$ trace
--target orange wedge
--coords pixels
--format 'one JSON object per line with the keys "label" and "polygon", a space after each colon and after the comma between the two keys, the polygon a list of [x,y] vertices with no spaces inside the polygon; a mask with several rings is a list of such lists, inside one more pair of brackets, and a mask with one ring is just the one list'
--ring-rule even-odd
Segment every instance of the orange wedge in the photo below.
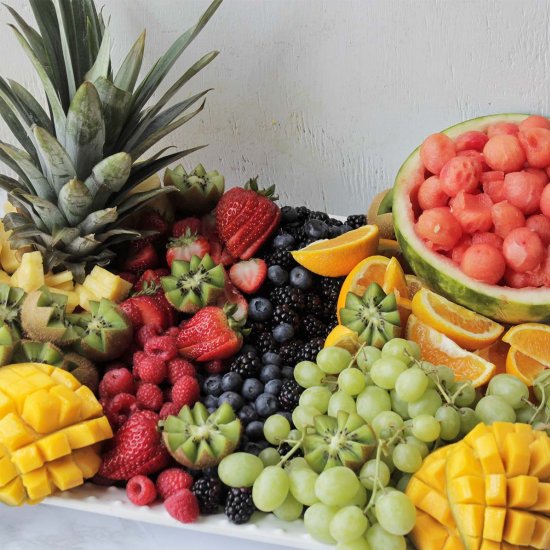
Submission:
{"label": "orange wedge", "polygon": [[546,367],[550,367],[550,326],[538,323],[524,323],[513,327],[503,336],[502,340],[518,350],[523,354],[541,363]]}
{"label": "orange wedge", "polygon": [[304,248],[292,252],[292,256],[299,264],[313,272],[322,276],[337,277],[349,274],[355,266],[365,258],[375,253],[378,247],[379,235],[378,227],[374,225],[366,225],[334,238],[315,242]]}
{"label": "orange wedge", "polygon": [[409,294],[409,298],[412,299],[417,292],[421,289],[424,288],[424,284],[422,282],[417,276],[408,274],[405,277],[407,284]]}
{"label": "orange wedge", "polygon": [[445,365],[453,369],[457,379],[470,380],[475,388],[484,385],[491,379],[495,371],[495,365],[475,354],[465,350],[445,335],[424,323],[413,314],[411,314],[407,323],[406,338],[414,341],[420,346],[422,358],[436,365]]}
{"label": "orange wedge", "polygon": [[498,339],[495,343],[487,347],[477,350],[475,353],[481,357],[494,364],[496,368],[495,375],[498,374],[506,373],[506,368],[507,356],[511,346]]}
{"label": "orange wedge", "polygon": [[358,339],[358,334],[350,329],[342,325],[337,325],[328,335],[325,341],[324,347],[336,346],[341,347],[353,354],[357,352],[360,346],[360,343]]}
{"label": "orange wedge", "polygon": [[393,291],[396,291],[400,297],[409,299],[408,287],[405,274],[398,260],[393,256],[389,261],[384,276],[382,287],[385,293],[388,294]]}
{"label": "orange wedge", "polygon": [[395,257],[399,261],[406,271],[411,271],[404,257],[401,249],[398,242],[392,239],[388,239],[380,238],[378,247],[377,254],[390,258]]}
{"label": "orange wedge", "polygon": [[522,380],[527,386],[532,386],[534,380],[539,373],[546,368],[545,366],[536,360],[522,353],[514,347],[511,347],[506,358],[506,372],[515,376]]}
{"label": "orange wedge", "polygon": [[504,329],[501,325],[483,316],[442,297],[426,288],[424,288],[416,293],[412,301],[412,311],[420,320],[449,337],[460,346],[468,350],[475,350],[486,347],[497,341]]}

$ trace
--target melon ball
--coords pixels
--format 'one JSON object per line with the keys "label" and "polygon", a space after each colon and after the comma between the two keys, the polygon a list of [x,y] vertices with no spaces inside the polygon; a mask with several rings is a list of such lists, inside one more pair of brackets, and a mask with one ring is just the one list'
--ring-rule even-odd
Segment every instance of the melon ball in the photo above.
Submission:
{"label": "melon ball", "polygon": [[493,205],[491,212],[494,228],[494,232],[501,237],[504,238],[514,229],[525,226],[525,218],[520,209],[506,201],[503,201]]}
{"label": "melon ball", "polygon": [[507,174],[504,179],[504,194],[507,201],[518,208],[525,214],[532,214],[538,211],[541,197],[545,184],[543,180],[539,175],[524,171],[518,172],[511,172]]}
{"label": "melon ball", "polygon": [[492,170],[499,170],[505,172],[512,172],[521,170],[526,162],[526,155],[521,145],[519,140],[515,135],[501,134],[490,137],[483,150],[485,161]]}
{"label": "melon ball", "polygon": [[422,183],[419,188],[417,198],[419,206],[423,210],[444,206],[448,205],[449,197],[442,189],[440,180],[438,176],[431,176]]}
{"label": "melon ball", "polygon": [[523,227],[512,230],[504,239],[502,251],[507,264],[512,270],[521,273],[532,270],[539,266],[544,257],[545,249],[541,239],[536,232],[532,231],[526,227]]}
{"label": "melon ball", "polygon": [[455,140],[455,146],[457,152],[468,150],[473,150],[481,152],[484,146],[489,139],[487,135],[483,132],[479,131],[468,131],[459,135]]}
{"label": "melon ball", "polygon": [[519,129],[522,130],[528,128],[541,128],[550,129],[550,120],[546,118],[539,115],[533,115],[528,117],[519,124]]}
{"label": "melon ball", "polygon": [[438,207],[424,211],[419,217],[415,227],[418,235],[432,244],[434,249],[445,250],[450,250],[455,246],[462,236],[462,230],[460,224],[453,216],[448,207]]}
{"label": "melon ball", "polygon": [[494,204],[505,200],[504,189],[504,177],[505,175],[503,171],[488,171],[482,173],[480,179],[482,186],[483,192],[489,196]]}
{"label": "melon ball", "polygon": [[489,139],[495,136],[500,135],[517,135],[519,131],[519,128],[517,124],[508,122],[501,122],[490,125],[487,130],[487,135]]}
{"label": "melon ball", "polygon": [[537,233],[545,246],[550,245],[550,218],[549,218],[542,214],[535,214],[527,218],[525,225],[529,229]]}
{"label": "melon ball", "polygon": [[469,157],[463,156],[458,156],[449,160],[443,167],[440,173],[441,186],[444,192],[451,197],[455,197],[458,193],[462,191],[470,193],[477,189],[481,172],[481,167],[478,161]]}
{"label": "melon ball", "polygon": [[426,169],[433,174],[439,174],[444,165],[452,158],[456,156],[456,149],[453,140],[446,135],[441,133],[437,133],[429,136],[425,139],[420,148],[420,157]]}
{"label": "melon ball", "polygon": [[513,288],[539,287],[544,284],[544,274],[540,269],[533,272],[528,272],[520,273],[508,268],[505,273],[505,280],[507,285]]}
{"label": "melon ball", "polygon": [[461,239],[454,247],[451,252],[451,260],[459,266],[466,251],[472,244],[472,238],[468,235],[464,235]]}
{"label": "melon ball", "polygon": [[472,244],[489,244],[500,250],[502,249],[503,239],[498,235],[494,233],[490,232],[480,232],[472,234]]}
{"label": "melon ball", "polygon": [[467,233],[484,232],[488,231],[493,227],[492,215],[491,211],[493,204],[489,196],[483,193],[477,194],[466,193],[461,191],[449,203],[453,215],[459,222],[463,231]]}
{"label": "melon ball", "polygon": [[506,263],[501,251],[489,244],[476,244],[471,246],[465,251],[460,264],[461,270],[467,275],[477,280],[490,284],[494,284],[498,283],[505,273]]}
{"label": "melon ball", "polygon": [[550,183],[544,187],[540,200],[540,210],[545,216],[550,217]]}
{"label": "melon ball", "polygon": [[518,135],[519,141],[525,152],[527,161],[531,167],[538,168],[545,168],[550,165],[550,129],[542,128],[527,128],[520,131]]}
{"label": "melon ball", "polygon": [[530,167],[523,170],[526,172],[535,175],[539,178],[541,182],[545,185],[549,182],[549,178],[547,173],[546,170],[537,168],[532,168]]}

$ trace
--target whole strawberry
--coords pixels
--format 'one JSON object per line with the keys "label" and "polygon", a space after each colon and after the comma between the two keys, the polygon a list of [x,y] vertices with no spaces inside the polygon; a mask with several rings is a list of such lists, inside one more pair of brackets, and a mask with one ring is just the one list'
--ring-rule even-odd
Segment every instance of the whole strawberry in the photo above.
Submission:
{"label": "whole strawberry", "polygon": [[190,261],[193,256],[197,256],[202,259],[206,254],[210,252],[210,246],[208,240],[204,237],[187,229],[184,234],[177,238],[170,239],[167,248],[166,259],[168,266],[171,266],[174,260],[179,260]]}
{"label": "whole strawberry", "polygon": [[115,480],[127,480],[137,475],[151,475],[167,467],[169,456],[161,441],[161,436],[157,429],[159,417],[156,413],[148,410],[143,410],[133,413],[116,434],[113,441],[113,446],[103,455],[103,462],[99,471],[100,476]]}
{"label": "whole strawberry", "polygon": [[236,321],[232,315],[237,306],[231,305],[223,308],[212,306],[202,308],[182,327],[176,341],[180,355],[189,359],[204,362],[219,359],[225,359],[234,355],[242,347],[243,339],[242,328],[244,321]]}
{"label": "whole strawberry", "polygon": [[266,190],[259,190],[256,180],[250,180],[244,188],[232,188],[223,195],[217,206],[216,213],[217,227],[220,238],[225,244],[230,254],[235,258],[250,259],[261,246],[278,227],[281,217],[281,212],[279,208],[273,201],[278,198],[272,194],[276,187],[272,186]]}

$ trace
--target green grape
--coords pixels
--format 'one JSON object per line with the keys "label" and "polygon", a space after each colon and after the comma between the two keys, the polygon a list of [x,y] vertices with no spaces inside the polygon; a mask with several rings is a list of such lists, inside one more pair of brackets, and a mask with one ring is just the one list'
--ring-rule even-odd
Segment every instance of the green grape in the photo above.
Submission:
{"label": "green grape", "polygon": [[459,412],[461,426],[460,429],[460,433],[462,437],[468,434],[475,426],[481,422],[481,420],[474,410],[466,407],[459,408]]}
{"label": "green grape", "polygon": [[322,472],[317,479],[315,486],[315,494],[320,501],[328,506],[343,506],[349,503],[354,497],[358,490],[359,481],[355,474],[351,469],[341,466],[336,466]]}
{"label": "green grape", "polygon": [[373,346],[366,346],[357,353],[356,362],[359,368],[364,372],[369,372],[372,365],[376,360],[380,359],[381,355],[381,351],[377,348]]}
{"label": "green grape", "polygon": [[373,382],[371,377],[369,373],[364,373],[365,383],[366,386],[370,386],[374,385],[374,382]]}
{"label": "green grape", "polygon": [[[371,459],[364,464],[360,470],[359,477],[361,484],[367,489],[371,491],[374,489],[376,478],[376,459]],[[389,483],[391,474],[390,470],[385,462],[380,461],[378,469],[378,481],[382,487],[386,487]]]}
{"label": "green grape", "polygon": [[288,437],[291,428],[288,420],[283,416],[279,414],[275,414],[266,419],[263,429],[265,439],[273,445],[278,445]]}
{"label": "green grape", "polygon": [[442,386],[446,389],[450,388],[455,382],[455,376],[454,372],[450,367],[443,365],[436,367],[436,378]]}
{"label": "green grape", "polygon": [[358,487],[358,490],[356,494],[349,504],[352,505],[358,506],[363,509],[367,505],[368,496],[366,488],[360,483]]}
{"label": "green grape", "polygon": [[404,493],[412,476],[410,475],[412,474],[403,474],[399,479],[396,484],[396,489]]}
{"label": "green grape", "polygon": [[511,405],[501,397],[494,395],[487,395],[480,400],[476,406],[475,411],[478,416],[485,424],[489,425],[497,421],[514,423],[516,420],[516,415],[514,410]]}
{"label": "green grape", "polygon": [[396,412],[390,411],[382,411],[372,421],[371,426],[378,438],[388,439],[398,430],[403,426],[404,422],[402,418]]}
{"label": "green grape", "polygon": [[426,443],[418,439],[412,435],[407,435],[405,438],[406,443],[413,446],[417,448],[423,460],[430,453],[430,449]]}
{"label": "green grape", "polygon": [[371,526],[366,532],[365,537],[371,550],[406,550],[407,546],[405,537],[393,535],[388,532],[378,523]]}
{"label": "green grape", "polygon": [[417,416],[423,414],[433,416],[437,410],[442,404],[442,400],[440,394],[434,389],[428,389],[420,399],[414,402],[408,404],[408,408],[409,416],[414,419]]}
{"label": "green grape", "polygon": [[286,463],[285,468],[289,476],[291,472],[300,469],[310,469],[310,467],[306,460],[302,457],[295,457]]}
{"label": "green grape", "polygon": [[544,391],[544,398],[547,399],[550,397],[550,369],[545,369],[537,375],[533,383],[533,387],[534,393],[538,401],[541,402],[543,399],[543,389]]}
{"label": "green grape", "polygon": [[397,469],[405,473],[414,473],[421,467],[423,458],[417,447],[414,446],[407,443],[399,443],[393,451],[392,456],[393,461]]}
{"label": "green grape", "polygon": [[413,435],[422,442],[432,442],[439,438],[441,428],[440,423],[433,416],[425,414],[416,416],[413,420]]}
{"label": "green grape", "polygon": [[302,514],[303,508],[303,504],[299,502],[289,493],[283,503],[273,511],[274,515],[278,518],[284,521],[289,522],[293,521],[300,518]]}
{"label": "green grape", "polygon": [[218,467],[218,474],[220,479],[224,484],[234,488],[251,487],[264,469],[264,464],[260,458],[252,454],[241,452],[236,452],[223,458]]}
{"label": "green grape", "polygon": [[302,361],[295,366],[294,373],[294,377],[297,383],[304,388],[308,388],[314,386],[320,386],[326,374],[313,362],[309,361]]}
{"label": "green grape", "polygon": [[332,537],[339,542],[350,542],[362,537],[369,525],[369,523],[362,510],[357,506],[345,506],[338,511],[334,516],[331,521],[329,530]]}
{"label": "green grape", "polygon": [[327,386],[313,386],[304,390],[300,397],[299,402],[301,406],[313,407],[320,411],[323,414],[327,413],[329,401],[332,395],[332,393]]}
{"label": "green grape", "polygon": [[428,377],[428,388],[432,388],[432,389],[436,387],[436,378],[435,374],[437,369],[437,367],[431,363],[427,361],[421,361],[421,368],[425,373]]}
{"label": "green grape", "polygon": [[350,413],[356,413],[356,403],[353,397],[347,394],[342,391],[338,391],[332,395],[329,402],[328,413],[329,416],[336,417],[339,410],[340,411],[344,411]]}
{"label": "green grape", "polygon": [[319,500],[315,494],[315,484],[318,477],[317,473],[307,467],[300,467],[298,468],[293,468],[288,472],[290,481],[290,492],[299,502],[307,506],[314,504],[319,501]]}
{"label": "green grape", "polygon": [[290,431],[287,437],[288,440],[297,442],[298,441],[302,438],[302,433],[301,431],[297,429],[294,429]]}
{"label": "green grape", "polygon": [[395,388],[398,398],[405,402],[410,403],[419,400],[424,394],[428,388],[429,380],[425,373],[419,367],[411,367],[399,375],[396,381]]}
{"label": "green grape", "polygon": [[306,426],[312,426],[314,417],[320,415],[320,411],[312,407],[303,406],[299,406],[294,409],[292,415],[292,419],[294,424],[300,431],[304,431]]}
{"label": "green grape", "polygon": [[267,447],[260,452],[258,456],[261,460],[265,466],[271,466],[276,465],[280,462],[281,458],[280,454],[278,453],[277,449],[271,447]]}
{"label": "green grape", "polygon": [[490,380],[487,390],[487,395],[492,395],[500,397],[510,405],[513,409],[517,409],[523,406],[529,397],[529,390],[526,384],[518,378],[509,374],[498,374]]}
{"label": "green grape", "polygon": [[471,406],[476,399],[476,393],[475,389],[472,384],[468,381],[458,380],[449,390],[449,395],[454,396],[454,404],[459,407]]}
{"label": "green grape", "polygon": [[338,380],[339,389],[350,396],[355,396],[362,392],[366,385],[365,375],[357,368],[348,368],[339,373]]}
{"label": "green grape", "polygon": [[385,358],[388,357],[397,359],[408,365],[412,363],[415,359],[419,361],[421,353],[417,343],[413,341],[409,341],[402,338],[393,338],[384,345],[381,352],[381,356]]}
{"label": "green grape", "polygon": [[395,389],[390,390],[390,395],[392,410],[400,415],[404,420],[409,419],[408,412],[408,404],[399,398]]}
{"label": "green grape", "polygon": [[321,542],[333,545],[337,543],[330,533],[330,524],[334,516],[337,512],[339,508],[332,506],[327,506],[319,502],[314,504],[307,509],[304,515],[304,526],[306,530],[312,537]]}
{"label": "green grape", "polygon": [[524,406],[515,410],[516,414],[516,422],[521,423],[531,423],[531,420],[535,416],[534,421],[533,422],[545,422],[545,416],[543,411],[540,411],[535,417],[536,409],[528,405]]}
{"label": "green grape", "polygon": [[440,436],[442,440],[449,441],[453,440],[459,436],[461,426],[460,417],[456,409],[449,405],[443,405],[435,412],[435,418],[440,422],[441,428]]}
{"label": "green grape", "polygon": [[338,543],[335,550],[372,550],[365,538],[360,538],[353,541],[346,543]]}
{"label": "green grape", "polygon": [[414,527],[416,519],[416,511],[415,506],[408,496],[398,491],[393,491],[382,495],[377,501],[375,509],[376,517],[381,527],[392,535],[401,536],[408,534]]}
{"label": "green grape", "polygon": [[391,473],[395,470],[395,464],[394,466],[392,455],[393,457],[393,450],[395,447],[395,442],[394,444],[387,446],[386,451],[387,449],[387,454],[384,452],[382,452],[381,457],[381,461],[385,463]]}
{"label": "green grape", "polygon": [[328,374],[338,374],[346,368],[351,362],[353,358],[349,351],[339,347],[333,346],[325,347],[318,353],[316,358],[318,367],[324,372]]}
{"label": "green grape", "polygon": [[370,424],[375,416],[382,411],[391,411],[391,401],[389,393],[385,390],[376,386],[367,386],[363,392],[357,396],[356,403],[357,412],[366,422]]}
{"label": "green grape", "polygon": [[412,434],[413,420],[409,418],[410,419],[405,420],[403,428],[403,434],[406,436],[412,436]]}
{"label": "green grape", "polygon": [[281,506],[287,497],[289,492],[290,483],[289,478],[285,470],[279,466],[268,466],[263,470],[254,483],[252,491],[253,502],[258,509],[265,512],[270,512]]}
{"label": "green grape", "polygon": [[407,369],[407,364],[399,360],[392,357],[382,357],[373,364],[369,373],[374,383],[378,386],[387,390],[390,390],[394,388],[398,376]]}

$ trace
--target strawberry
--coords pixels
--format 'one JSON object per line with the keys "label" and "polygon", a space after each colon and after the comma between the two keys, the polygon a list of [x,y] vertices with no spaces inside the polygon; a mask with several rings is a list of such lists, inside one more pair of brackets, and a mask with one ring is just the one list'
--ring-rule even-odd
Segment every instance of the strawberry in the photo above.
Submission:
{"label": "strawberry", "polygon": [[210,255],[216,264],[220,264],[224,266],[229,266],[233,264],[235,260],[228,251],[226,247],[222,244],[218,237],[212,237],[208,240],[210,248]]}
{"label": "strawberry", "polygon": [[118,480],[127,480],[137,475],[151,475],[161,470],[167,466],[169,459],[168,452],[162,443],[160,432],[156,429],[160,417],[155,413],[147,409],[133,413],[114,436],[113,446],[103,455],[103,462],[98,473],[103,477]]}
{"label": "strawberry", "polygon": [[217,305],[222,308],[227,303],[237,305],[235,312],[233,314],[233,318],[237,321],[246,320],[248,312],[248,303],[246,299],[233,284],[229,278],[226,278],[224,293],[220,296]]}
{"label": "strawberry", "polygon": [[158,213],[153,211],[151,211],[140,217],[138,228],[144,231],[150,231],[155,233],[143,237],[142,239],[148,242],[153,242],[167,237],[170,229],[168,222]]}
{"label": "strawberry", "polygon": [[267,274],[267,266],[264,260],[256,258],[239,262],[230,267],[229,276],[231,281],[238,289],[246,293],[251,294],[259,290],[266,278]]}
{"label": "strawberry", "polygon": [[172,227],[172,237],[178,238],[184,235],[187,231],[189,229],[192,233],[201,234],[201,219],[194,217],[189,217],[175,222]]}
{"label": "strawberry", "polygon": [[207,306],[198,311],[181,329],[177,339],[177,343],[180,355],[186,358],[203,362],[218,359],[225,359],[231,357],[242,347],[243,337],[241,329],[245,321],[237,321],[231,316],[237,307],[233,305],[222,308],[214,306]]}
{"label": "strawberry", "polygon": [[165,268],[154,269],[156,270],[149,269],[144,271],[135,284],[134,291],[136,292],[140,292],[144,290],[153,284],[160,289],[161,287],[161,277],[166,276],[170,274],[169,270]]}
{"label": "strawberry", "polygon": [[189,262],[193,256],[204,257],[210,250],[210,246],[208,240],[204,237],[190,231],[190,229],[187,229],[185,234],[175,239],[171,239],[168,245],[166,256],[168,266],[171,266],[174,260],[183,260]]}
{"label": "strawberry", "polygon": [[278,197],[273,196],[274,186],[264,190],[259,190],[256,180],[250,180],[244,188],[232,188],[223,195],[218,204],[216,210],[217,227],[219,235],[229,252],[233,257],[245,260],[250,259],[276,229],[281,219],[281,211],[273,201]]}
{"label": "strawberry", "polygon": [[128,271],[123,271],[125,272],[121,272],[118,274],[120,277],[133,285],[136,283],[138,278],[136,274]]}
{"label": "strawberry", "polygon": [[164,330],[170,325],[170,315],[167,309],[160,304],[155,297],[147,295],[138,295],[129,298],[120,304],[121,308],[130,318],[135,329],[139,329],[142,325],[155,325]]}
{"label": "strawberry", "polygon": [[158,256],[152,244],[148,243],[141,249],[127,257],[123,264],[123,270],[139,273],[140,272],[157,267],[159,261]]}

